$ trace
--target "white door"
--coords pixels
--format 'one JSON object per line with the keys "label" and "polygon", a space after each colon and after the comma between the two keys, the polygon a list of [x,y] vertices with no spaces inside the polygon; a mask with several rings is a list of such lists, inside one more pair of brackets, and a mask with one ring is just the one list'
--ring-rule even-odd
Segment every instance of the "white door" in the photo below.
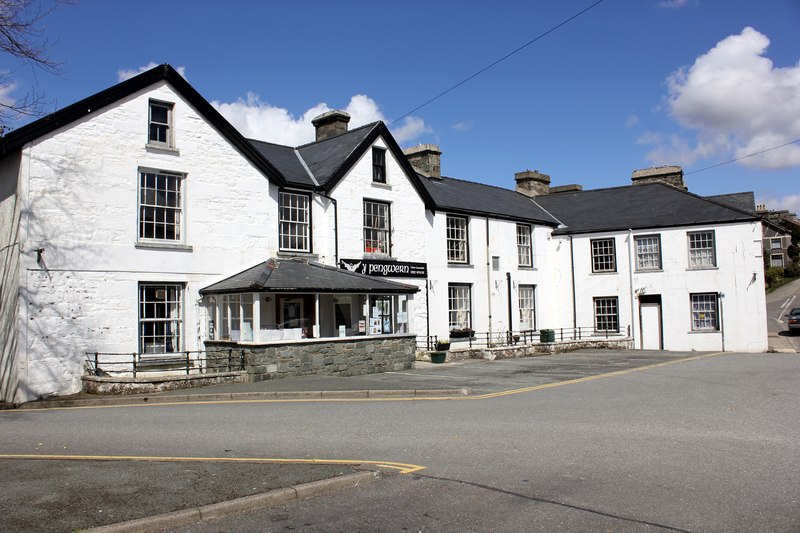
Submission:
{"label": "white door", "polygon": [[662,349],[661,328],[661,305],[658,303],[640,303],[640,309],[642,340],[642,349],[649,349],[658,350]]}

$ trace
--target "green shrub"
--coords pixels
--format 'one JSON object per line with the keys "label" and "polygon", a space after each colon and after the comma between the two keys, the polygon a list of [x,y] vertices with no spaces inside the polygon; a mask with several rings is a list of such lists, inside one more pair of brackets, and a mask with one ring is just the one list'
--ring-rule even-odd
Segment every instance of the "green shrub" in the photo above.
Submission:
{"label": "green shrub", "polygon": [[783,277],[784,273],[784,269],[779,267],[771,267],[766,270],[765,275],[765,280],[767,284],[771,286],[776,282]]}

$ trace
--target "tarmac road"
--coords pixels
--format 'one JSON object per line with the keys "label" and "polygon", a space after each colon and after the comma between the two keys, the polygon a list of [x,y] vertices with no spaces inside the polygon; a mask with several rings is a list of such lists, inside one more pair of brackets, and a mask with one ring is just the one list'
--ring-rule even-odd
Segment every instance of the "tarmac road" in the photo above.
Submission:
{"label": "tarmac road", "polygon": [[[393,476],[370,485],[273,508],[177,529],[181,531],[596,531],[800,531],[800,357],[787,354],[681,354],[664,354],[663,365],[638,370],[640,352],[588,352],[529,359],[433,368],[429,371],[459,386],[459,374],[472,383],[494,383],[493,374],[506,375],[518,388],[509,394],[497,390],[469,398],[225,403],[47,411],[0,412],[0,453],[62,453],[65,445],[72,453],[346,459],[399,462],[426,467],[414,473]],[[613,361],[614,372],[596,373],[605,358]]]}
{"label": "tarmac road", "polygon": [[785,316],[791,308],[800,307],[800,278],[777,289],[766,295],[767,309],[767,317],[770,348],[777,350],[775,351],[790,349],[800,352],[800,334],[792,335],[787,329]]}

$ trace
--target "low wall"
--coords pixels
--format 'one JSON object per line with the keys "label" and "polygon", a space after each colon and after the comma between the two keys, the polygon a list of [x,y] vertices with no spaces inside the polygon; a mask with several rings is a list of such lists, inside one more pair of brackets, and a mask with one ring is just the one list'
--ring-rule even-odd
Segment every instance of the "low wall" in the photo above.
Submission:
{"label": "low wall", "polygon": [[[468,359],[485,359],[490,360],[531,357],[571,351],[582,349],[619,349],[624,350],[633,349],[633,340],[629,338],[618,338],[614,339],[565,341],[561,342],[533,344],[488,348],[484,347],[464,348],[451,348],[447,353],[446,362]],[[417,360],[424,361],[430,361],[430,352],[417,352]]]}
{"label": "low wall", "polygon": [[388,335],[377,337],[358,337],[311,339],[299,341],[289,341],[279,344],[238,343],[225,341],[205,341],[206,351],[225,353],[231,348],[244,351],[244,367],[251,381],[257,381],[294,376],[311,375],[348,376],[412,369],[415,358],[416,346],[415,335]]}
{"label": "low wall", "polygon": [[115,395],[153,393],[171,390],[201,387],[214,384],[244,382],[248,380],[245,372],[221,372],[210,374],[197,374],[178,376],[121,377],[113,376],[82,376],[83,392],[100,395]]}

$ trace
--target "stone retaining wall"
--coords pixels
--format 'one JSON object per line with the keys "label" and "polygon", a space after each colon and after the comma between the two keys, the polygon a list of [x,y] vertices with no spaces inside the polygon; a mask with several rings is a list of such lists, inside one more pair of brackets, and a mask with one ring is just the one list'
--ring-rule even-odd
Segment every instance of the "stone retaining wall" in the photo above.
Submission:
{"label": "stone retaining wall", "polygon": [[416,350],[415,335],[392,335],[378,337],[358,337],[319,339],[312,339],[301,341],[293,341],[278,345],[274,344],[243,344],[221,341],[206,341],[206,349],[209,354],[216,352],[227,354],[227,349],[244,350],[244,366],[251,382],[292,376],[319,375],[349,376],[412,369]]}
{"label": "stone retaining wall", "polygon": [[115,395],[153,393],[171,390],[199,387],[222,383],[247,382],[247,375],[242,372],[221,372],[210,374],[194,374],[178,376],[154,376],[131,378],[133,377],[103,376],[82,376],[83,392],[100,395]]}
{"label": "stone retaining wall", "polygon": [[[513,346],[507,346],[492,348],[481,347],[454,349],[447,351],[446,362],[468,359],[485,359],[489,360],[531,357],[584,349],[611,349],[624,350],[633,349],[633,340],[629,338],[614,339],[566,341],[553,343],[530,344]],[[430,352],[417,352],[417,360],[424,361],[430,361]]]}

